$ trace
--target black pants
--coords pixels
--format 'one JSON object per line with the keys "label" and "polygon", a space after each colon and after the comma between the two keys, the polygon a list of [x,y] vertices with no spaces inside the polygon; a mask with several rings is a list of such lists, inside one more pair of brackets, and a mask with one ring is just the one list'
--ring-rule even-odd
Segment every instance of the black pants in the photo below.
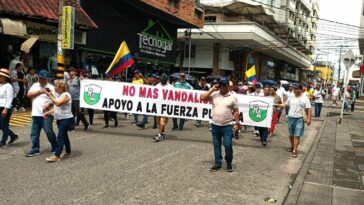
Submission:
{"label": "black pants", "polygon": [[75,122],[76,120],[76,116],[77,118],[77,123],[78,125],[81,120],[82,122],[83,123],[85,127],[88,123],[82,111],[80,111],[80,101],[78,100],[72,100],[72,113],[74,116]]}
{"label": "black pants", "polygon": [[178,120],[177,122],[178,119],[177,118],[173,118],[173,128],[177,129],[178,127],[181,131],[183,129],[185,121],[186,120],[181,118],[180,121],[179,126],[178,124]]}
{"label": "black pants", "polygon": [[[93,124],[94,114],[94,110],[92,109],[87,109],[87,110],[89,117],[89,122],[92,126]],[[81,108],[81,113],[84,113],[84,108]],[[80,120],[81,119],[77,119],[77,124],[79,124]]]}
{"label": "black pants", "polygon": [[355,106],[355,101],[356,100],[352,101],[351,106],[351,112],[354,112]]}
{"label": "black pants", "polygon": [[116,127],[118,123],[117,115],[117,112],[108,111],[104,111],[104,116],[105,126],[108,126],[109,124],[109,120],[111,117],[114,121]]}
{"label": "black pants", "polygon": [[16,98],[16,108],[19,109],[21,107],[25,107],[25,102],[24,104],[25,96],[25,90],[23,86],[21,86]]}

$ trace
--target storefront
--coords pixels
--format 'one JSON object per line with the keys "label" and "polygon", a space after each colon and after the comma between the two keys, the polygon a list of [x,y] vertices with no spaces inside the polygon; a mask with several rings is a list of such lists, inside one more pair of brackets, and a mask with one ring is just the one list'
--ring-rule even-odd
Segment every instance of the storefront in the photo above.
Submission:
{"label": "storefront", "polygon": [[[88,13],[91,17],[98,25],[100,29],[90,32],[88,35],[86,46],[79,49],[83,51],[82,59],[86,59],[91,56],[98,59],[104,59],[108,58],[110,63],[114,54],[117,50],[122,42],[126,42],[133,56],[136,60],[134,67],[145,73],[160,72],[165,72],[170,73],[175,71],[174,66],[176,61],[177,51],[177,28],[184,26],[192,26],[152,7],[140,6],[130,1],[120,1],[106,0],[102,2],[98,1],[84,1],[82,6]],[[105,72],[109,65],[94,61],[101,73]],[[106,11],[110,11],[108,14]]]}
{"label": "storefront", "polygon": [[[56,15],[58,11],[58,0],[44,0],[45,5],[49,5],[49,7],[45,7],[41,12],[37,6],[32,0],[28,0],[29,4],[25,4],[18,7],[17,13],[15,14],[11,7],[1,7],[0,12],[3,14],[0,19],[0,66],[5,68],[9,67],[10,61],[14,59],[15,56],[21,55],[21,60],[24,64],[26,68],[34,68],[37,70],[46,69],[51,70],[57,67],[56,57],[57,53],[58,15]],[[78,58],[77,49],[79,45],[86,45],[86,32],[97,27],[97,26],[78,5],[74,5],[76,10],[74,40],[75,46],[75,50],[65,50],[66,64],[68,66],[77,64]],[[29,37],[37,37],[38,39],[31,48],[29,53],[21,52],[21,46]],[[0,2],[3,4],[2,0]]]}

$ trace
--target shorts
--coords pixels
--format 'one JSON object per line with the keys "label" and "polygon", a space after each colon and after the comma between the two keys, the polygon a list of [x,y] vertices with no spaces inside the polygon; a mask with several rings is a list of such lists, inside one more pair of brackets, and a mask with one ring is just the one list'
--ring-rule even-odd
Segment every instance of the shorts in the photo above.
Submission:
{"label": "shorts", "polygon": [[157,117],[157,121],[158,125],[167,125],[168,123],[168,118],[166,117]]}
{"label": "shorts", "polygon": [[302,138],[304,134],[304,119],[302,118],[296,118],[288,117],[288,126],[289,136],[292,137],[300,137]]}

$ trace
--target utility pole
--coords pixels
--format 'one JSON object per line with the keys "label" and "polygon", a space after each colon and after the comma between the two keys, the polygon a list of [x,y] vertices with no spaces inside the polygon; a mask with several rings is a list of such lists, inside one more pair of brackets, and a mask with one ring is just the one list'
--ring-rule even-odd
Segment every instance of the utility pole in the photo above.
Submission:
{"label": "utility pole", "polygon": [[339,85],[340,81],[341,67],[341,57],[342,47],[344,46],[340,45],[340,52],[339,63],[339,67],[338,78],[337,85]]}
{"label": "utility pole", "polygon": [[64,0],[59,0],[58,17],[59,17],[58,22],[58,27],[57,46],[57,62],[56,79],[63,79],[64,75],[65,67],[65,59],[63,54],[62,43],[62,11],[64,3]]}
{"label": "utility pole", "polygon": [[188,65],[188,75],[190,75],[191,60],[191,50],[192,36],[192,30],[190,27],[189,32],[189,36],[188,34],[189,38],[189,50]]}

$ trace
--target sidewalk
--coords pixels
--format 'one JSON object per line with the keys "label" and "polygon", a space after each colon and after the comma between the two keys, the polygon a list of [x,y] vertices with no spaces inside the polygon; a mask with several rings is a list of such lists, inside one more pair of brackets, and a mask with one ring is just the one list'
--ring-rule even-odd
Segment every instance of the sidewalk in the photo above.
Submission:
{"label": "sidewalk", "polygon": [[[336,205],[343,204],[358,205],[364,203],[364,119],[363,112],[354,112],[353,114],[345,115],[342,124],[338,124],[338,117],[326,117],[318,135],[296,179],[294,184],[285,201],[285,205],[298,204],[321,204],[325,205],[332,204]],[[331,109],[332,112],[339,112],[335,109]]]}

